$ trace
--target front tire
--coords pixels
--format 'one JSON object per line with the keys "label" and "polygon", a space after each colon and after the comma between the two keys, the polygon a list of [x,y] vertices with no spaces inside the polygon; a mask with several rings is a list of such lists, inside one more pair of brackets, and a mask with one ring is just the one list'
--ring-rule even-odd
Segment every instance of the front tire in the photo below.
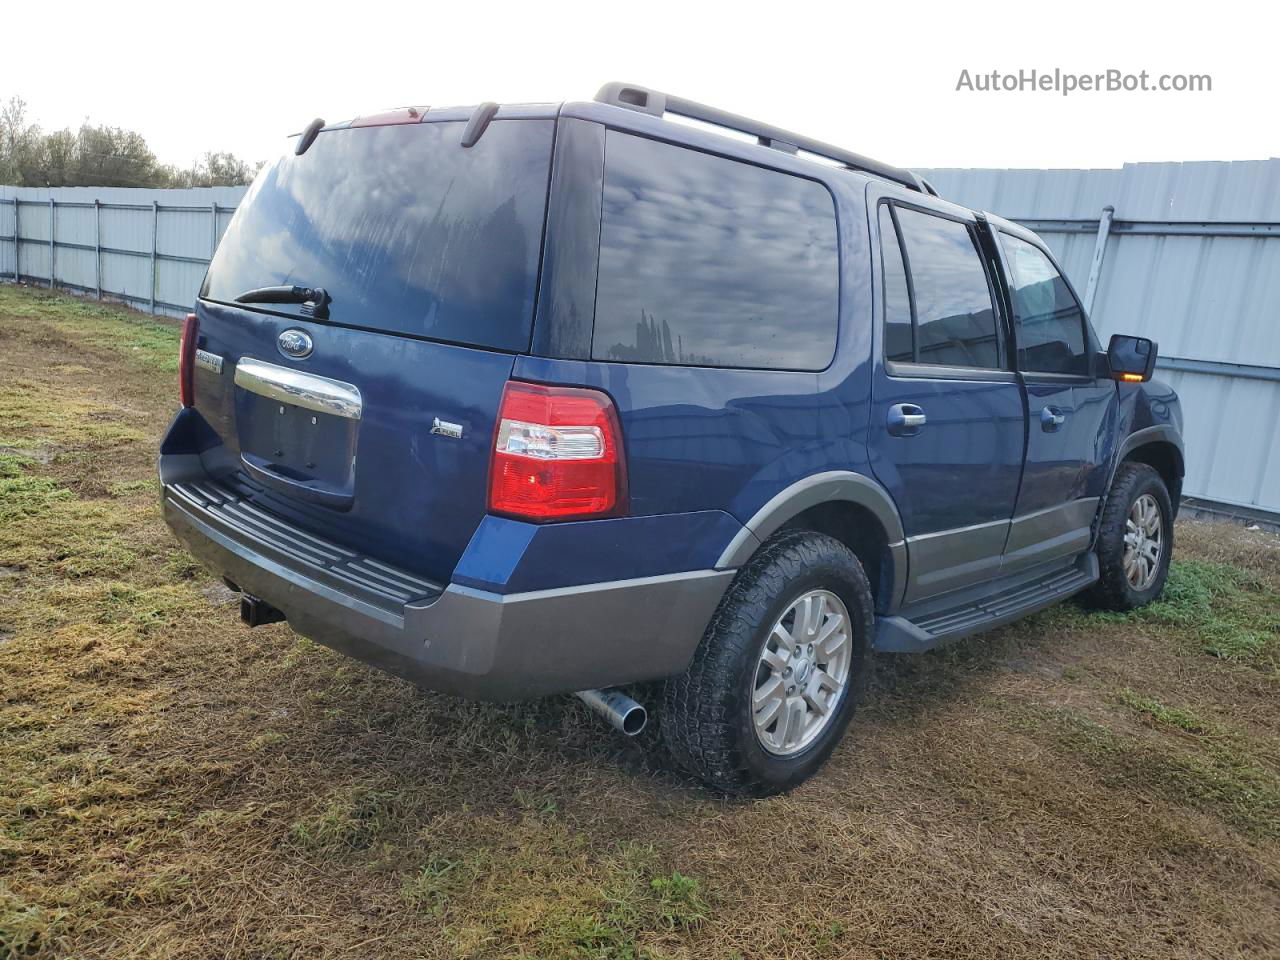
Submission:
{"label": "front tire", "polygon": [[1101,577],[1086,595],[1087,602],[1096,608],[1124,612],[1148,604],[1160,595],[1167,579],[1173,546],[1173,513],[1171,499],[1162,478],[1151,465],[1125,461],[1118,468],[1102,514],[1096,549]]}
{"label": "front tire", "polygon": [[739,572],[708,627],[687,671],[664,684],[661,730],[670,753],[682,767],[715,789],[731,794],[762,796],[789,790],[814,774],[828,759],[847,727],[865,687],[875,609],[869,583],[856,555],[833,537],[806,531],[790,531],[770,540]]}

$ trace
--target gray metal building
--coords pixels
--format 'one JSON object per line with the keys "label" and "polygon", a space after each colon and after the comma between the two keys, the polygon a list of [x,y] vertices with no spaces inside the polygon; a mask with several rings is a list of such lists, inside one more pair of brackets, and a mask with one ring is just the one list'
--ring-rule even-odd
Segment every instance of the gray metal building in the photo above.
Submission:
{"label": "gray metal building", "polygon": [[[1149,336],[1160,342],[1160,373],[1183,395],[1188,452],[1185,494],[1246,515],[1256,512],[1280,520],[1280,160],[1222,163],[1154,163],[1095,170],[923,170],[944,197],[1026,223],[1044,236],[1089,304],[1100,335],[1125,332]],[[0,188],[0,279],[15,278],[108,296],[154,312],[181,316],[194,299],[209,258],[246,188],[220,188],[170,191],[117,188]]]}
{"label": "gray metal building", "polygon": [[1104,340],[1115,332],[1136,333],[1160,342],[1159,376],[1169,381],[1182,396],[1188,457],[1185,495],[1222,505],[1230,512],[1280,514],[1280,161],[1127,164],[1119,170],[941,170],[922,171],[947,199],[1023,222],[1044,236],[1091,308],[1092,321]]}

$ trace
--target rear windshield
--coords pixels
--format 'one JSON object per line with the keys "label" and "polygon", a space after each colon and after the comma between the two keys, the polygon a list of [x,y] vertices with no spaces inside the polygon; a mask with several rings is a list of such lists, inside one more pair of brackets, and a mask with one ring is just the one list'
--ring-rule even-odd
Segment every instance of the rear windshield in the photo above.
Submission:
{"label": "rear windshield", "polygon": [[[528,350],[547,194],[554,120],[496,120],[472,148],[460,147],[463,122],[434,122],[326,131],[301,157],[288,154],[262,172],[244,198],[213,259],[201,296],[228,303],[249,289],[277,285],[321,287],[331,296],[330,322],[510,351]],[[295,314],[300,307],[272,304],[264,309]]]}

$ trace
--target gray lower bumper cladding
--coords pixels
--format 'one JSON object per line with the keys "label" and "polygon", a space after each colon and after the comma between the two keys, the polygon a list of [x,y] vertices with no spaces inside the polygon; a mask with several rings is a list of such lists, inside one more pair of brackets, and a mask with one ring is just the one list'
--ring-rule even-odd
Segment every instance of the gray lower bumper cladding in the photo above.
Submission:
{"label": "gray lower bumper cladding", "polygon": [[341,586],[328,570],[293,561],[286,555],[245,538],[193,498],[166,484],[163,494],[164,516],[171,529],[200,561],[283,612],[296,632],[430,689],[483,700],[513,700],[654,679],[678,673],[687,666],[706,626],[734,574],[735,570],[709,570],[503,595],[452,584],[427,599],[398,603],[375,602]]}

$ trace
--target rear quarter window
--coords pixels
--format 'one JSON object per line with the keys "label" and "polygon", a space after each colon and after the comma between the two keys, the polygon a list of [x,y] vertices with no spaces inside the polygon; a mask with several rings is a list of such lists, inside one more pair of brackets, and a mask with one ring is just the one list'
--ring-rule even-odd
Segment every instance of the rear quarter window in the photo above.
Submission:
{"label": "rear quarter window", "polygon": [[607,134],[593,356],[597,360],[727,367],[819,370],[828,366],[834,353],[838,318],[839,272],[834,201],[826,188],[815,181],[611,130]]}

